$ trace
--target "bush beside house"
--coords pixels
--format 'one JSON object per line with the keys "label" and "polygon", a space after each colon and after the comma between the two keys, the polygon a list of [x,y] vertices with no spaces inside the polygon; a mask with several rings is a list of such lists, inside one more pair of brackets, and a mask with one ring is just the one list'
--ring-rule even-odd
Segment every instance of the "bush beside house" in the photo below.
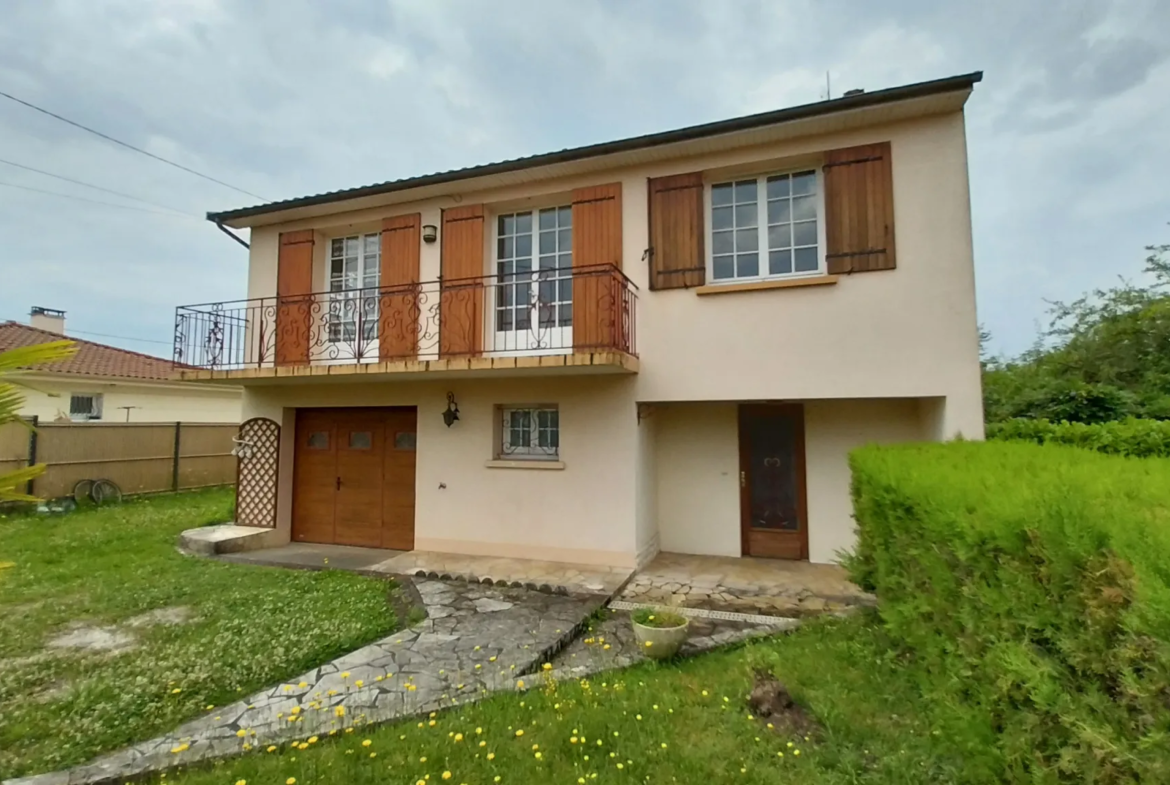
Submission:
{"label": "bush beside house", "polygon": [[941,725],[934,732],[950,734],[964,749],[972,781],[1089,782],[1170,782],[1170,504],[1170,462],[1114,457],[1071,448],[1007,442],[867,447],[852,454],[853,490],[860,545],[848,564],[856,580],[879,595],[882,620],[895,641],[903,646]]}
{"label": "bush beside house", "polygon": [[1027,441],[1039,444],[1057,444],[1084,448],[1110,454],[1137,457],[1170,457],[1170,421],[1136,418],[1093,424],[1077,422],[1053,422],[1043,419],[1020,419],[987,424],[987,437],[994,440]]}

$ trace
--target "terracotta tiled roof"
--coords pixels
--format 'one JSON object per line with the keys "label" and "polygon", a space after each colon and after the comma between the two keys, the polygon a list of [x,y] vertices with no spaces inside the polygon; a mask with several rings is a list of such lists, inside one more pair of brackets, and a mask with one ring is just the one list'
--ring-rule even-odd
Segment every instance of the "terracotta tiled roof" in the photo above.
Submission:
{"label": "terracotta tiled roof", "polygon": [[11,321],[0,323],[0,351],[65,339],[73,341],[78,349],[71,358],[35,368],[36,371],[87,376],[116,377],[160,381],[168,380],[175,367],[172,361],[48,331]]}

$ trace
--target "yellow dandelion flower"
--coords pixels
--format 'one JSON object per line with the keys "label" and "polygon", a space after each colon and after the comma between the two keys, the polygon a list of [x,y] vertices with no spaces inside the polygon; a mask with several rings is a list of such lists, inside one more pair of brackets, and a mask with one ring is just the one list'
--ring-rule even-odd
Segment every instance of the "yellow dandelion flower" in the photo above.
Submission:
{"label": "yellow dandelion flower", "polygon": [[450,771],[444,771],[441,776],[443,780],[448,780],[450,779],[452,775]]}
{"label": "yellow dandelion flower", "polygon": [[463,735],[462,733],[459,733],[455,734],[454,739],[457,742],[461,742],[463,739]]}
{"label": "yellow dandelion flower", "polygon": [[477,735],[481,735],[483,731],[482,727],[478,727],[474,730]]}
{"label": "yellow dandelion flower", "polygon": [[350,675],[350,671],[345,671],[340,674],[341,679],[348,679]]}
{"label": "yellow dandelion flower", "polygon": [[493,760],[495,758],[495,754],[491,752],[489,752],[486,757],[489,761]]}
{"label": "yellow dandelion flower", "polygon": [[603,650],[608,650],[611,648],[610,644],[606,644],[602,646]]}
{"label": "yellow dandelion flower", "polygon": [[434,727],[436,725],[436,721],[432,719],[433,720],[429,720],[428,724],[430,727]]}
{"label": "yellow dandelion flower", "polygon": [[519,729],[515,731],[515,735],[516,737],[520,737],[524,735],[524,731],[523,729]]}
{"label": "yellow dandelion flower", "polygon": [[295,785],[296,781],[296,777],[290,777],[285,780],[286,785]]}
{"label": "yellow dandelion flower", "polygon": [[578,741],[578,737],[574,736],[573,735],[570,739],[570,743],[575,745]]}
{"label": "yellow dandelion flower", "polygon": [[421,763],[425,763],[427,760],[428,759],[424,756],[422,757],[420,757],[419,762]]}
{"label": "yellow dandelion flower", "polygon": [[616,766],[620,771],[620,769],[624,769],[624,764],[623,764],[620,762],[616,764]]}
{"label": "yellow dandelion flower", "polygon": [[372,758],[376,757],[377,753],[375,752],[370,752],[369,757]]}
{"label": "yellow dandelion flower", "polygon": [[242,779],[236,781],[235,785],[247,785],[246,780]]}
{"label": "yellow dandelion flower", "polygon": [[636,720],[642,720],[642,715],[638,714],[636,716]]}
{"label": "yellow dandelion flower", "polygon": [[363,747],[369,747],[372,743],[373,742],[369,739],[364,739],[361,743]]}
{"label": "yellow dandelion flower", "polygon": [[552,664],[547,662],[542,665],[542,669],[548,671],[546,670],[551,670],[553,666],[551,665]]}
{"label": "yellow dandelion flower", "polygon": [[173,694],[178,694],[182,692],[181,688],[177,688],[172,689],[171,692]]}
{"label": "yellow dandelion flower", "polygon": [[705,697],[709,694],[707,690],[702,690],[701,694]]}
{"label": "yellow dandelion flower", "polygon": [[473,667],[477,670],[482,669],[482,665],[478,663]]}
{"label": "yellow dandelion flower", "polygon": [[652,647],[653,643],[652,641],[646,641],[644,645],[645,645],[645,648],[649,648]]}
{"label": "yellow dandelion flower", "polygon": [[780,758],[784,758],[784,754],[781,750],[781,752],[777,752],[777,756]]}
{"label": "yellow dandelion flower", "polygon": [[274,745],[270,745],[266,748],[266,752],[270,753],[276,751],[277,747]]}
{"label": "yellow dandelion flower", "polygon": [[247,735],[245,730],[241,729],[236,732],[236,736],[242,738],[246,736]]}
{"label": "yellow dandelion flower", "polygon": [[489,662],[496,662],[497,660],[497,656],[494,656],[494,655],[489,658]]}
{"label": "yellow dandelion flower", "polygon": [[364,681],[360,679],[359,679],[354,682],[354,683],[356,687],[360,688],[364,686]]}
{"label": "yellow dandelion flower", "polygon": [[789,748],[795,747],[794,746],[793,742],[788,742],[787,745],[788,749]]}
{"label": "yellow dandelion flower", "polygon": [[337,705],[334,710],[335,716],[340,717],[344,717],[346,713],[345,707],[341,705]]}
{"label": "yellow dandelion flower", "polygon": [[290,714],[294,715],[299,714],[301,710],[301,706],[295,706],[290,709]]}
{"label": "yellow dandelion flower", "polygon": [[298,683],[298,687],[303,689],[309,686],[307,682],[302,680]]}
{"label": "yellow dandelion flower", "polygon": [[534,757],[537,759],[541,759],[542,757],[542,753],[538,751],[534,753]]}
{"label": "yellow dandelion flower", "polygon": [[799,756],[801,754],[799,749],[795,749],[793,752],[794,757],[795,756]]}
{"label": "yellow dandelion flower", "polygon": [[481,747],[481,748],[486,746],[486,741],[482,740],[479,743],[479,747]]}
{"label": "yellow dandelion flower", "polygon": [[536,750],[539,749],[539,744],[533,744],[532,746],[532,750]]}
{"label": "yellow dandelion flower", "polygon": [[516,684],[516,685],[518,689],[522,689],[524,686],[524,681],[522,680],[518,680]]}

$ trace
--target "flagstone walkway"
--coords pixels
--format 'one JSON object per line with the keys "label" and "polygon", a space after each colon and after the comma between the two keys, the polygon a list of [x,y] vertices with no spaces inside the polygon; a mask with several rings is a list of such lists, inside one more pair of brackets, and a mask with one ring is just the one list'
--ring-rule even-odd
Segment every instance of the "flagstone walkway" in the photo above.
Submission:
{"label": "flagstone walkway", "polygon": [[87,785],[122,781],[144,773],[238,753],[290,739],[345,732],[347,728],[427,712],[474,700],[496,690],[517,688],[517,683],[567,644],[606,597],[558,596],[542,592],[455,581],[413,579],[429,616],[424,622],[359,649],[329,663],[179,727],[174,732],[103,757],[74,769],[6,781],[4,785]]}

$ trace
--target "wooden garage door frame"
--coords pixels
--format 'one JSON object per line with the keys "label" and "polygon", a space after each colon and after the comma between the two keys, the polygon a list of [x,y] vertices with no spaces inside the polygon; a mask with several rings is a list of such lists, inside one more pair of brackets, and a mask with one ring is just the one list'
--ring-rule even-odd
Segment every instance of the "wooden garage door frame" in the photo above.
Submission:
{"label": "wooden garage door frame", "polygon": [[[312,408],[297,409],[294,457],[292,526],[291,537],[293,541],[343,544],[403,550],[414,549],[414,535],[417,407]],[[372,538],[368,527],[351,525],[339,530],[337,521],[352,518],[355,504],[370,510],[370,497],[367,493],[355,502],[354,494],[346,494],[346,472],[353,483],[355,470],[369,477],[370,464],[351,464],[347,470],[343,463],[359,454],[363,444],[351,445],[342,441],[350,438],[348,425],[361,423],[367,430],[374,421],[378,424],[368,440],[369,448],[380,454],[379,465],[374,470],[380,477],[381,499],[374,501],[382,517]],[[316,433],[315,445],[309,444]]]}

